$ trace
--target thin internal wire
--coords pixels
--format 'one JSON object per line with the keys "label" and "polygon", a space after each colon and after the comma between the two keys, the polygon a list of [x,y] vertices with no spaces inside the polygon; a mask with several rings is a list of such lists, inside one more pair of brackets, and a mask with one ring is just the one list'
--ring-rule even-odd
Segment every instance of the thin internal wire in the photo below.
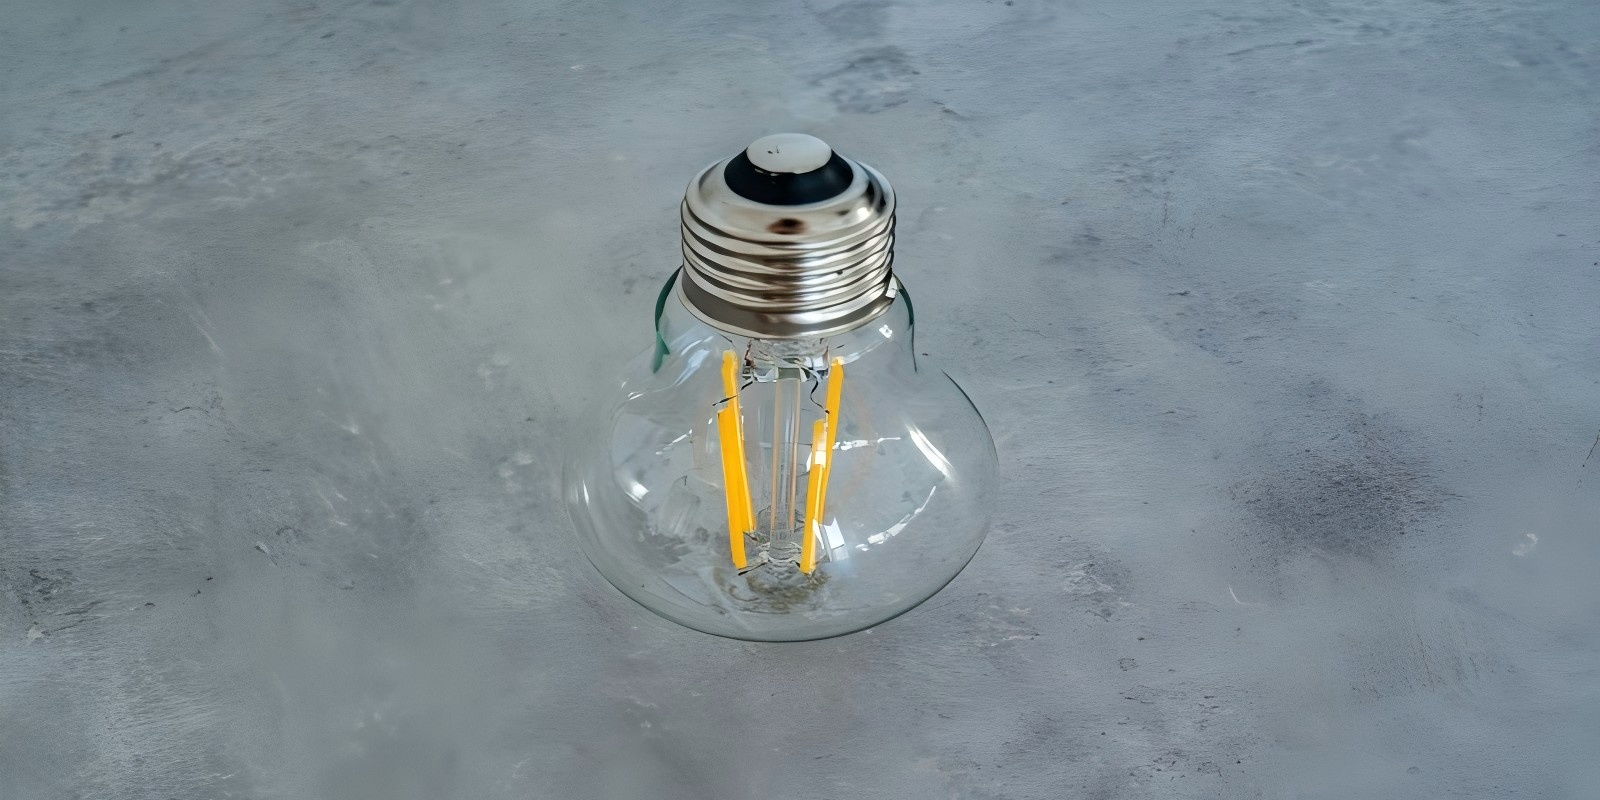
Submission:
{"label": "thin internal wire", "polygon": [[789,503],[786,509],[785,527],[793,528],[794,518],[797,501],[798,475],[800,466],[799,458],[801,384],[799,380],[794,380],[793,405],[790,430],[788,463],[789,467],[788,482]]}
{"label": "thin internal wire", "polygon": [[778,535],[777,519],[779,500],[779,483],[780,479],[779,468],[781,433],[782,403],[782,396],[775,382],[773,391],[774,397],[772,451],[771,482],[769,524],[769,542]]}

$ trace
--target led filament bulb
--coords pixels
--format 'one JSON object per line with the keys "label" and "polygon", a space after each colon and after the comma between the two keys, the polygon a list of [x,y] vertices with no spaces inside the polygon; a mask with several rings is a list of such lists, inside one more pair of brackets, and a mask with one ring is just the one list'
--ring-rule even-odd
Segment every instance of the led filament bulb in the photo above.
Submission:
{"label": "led filament bulb", "polygon": [[667,619],[710,633],[749,640],[805,640],[843,634],[875,625],[915,606],[951,580],[972,557],[985,535],[994,487],[995,450],[986,426],[963,392],[915,351],[911,299],[892,272],[895,195],[881,175],[806,135],[784,134],[759,140],[739,155],[708,167],[692,182],[682,207],[684,265],[665,284],[656,305],[656,345],[633,362],[616,398],[602,408],[568,455],[565,499],[585,553],[610,583]]}

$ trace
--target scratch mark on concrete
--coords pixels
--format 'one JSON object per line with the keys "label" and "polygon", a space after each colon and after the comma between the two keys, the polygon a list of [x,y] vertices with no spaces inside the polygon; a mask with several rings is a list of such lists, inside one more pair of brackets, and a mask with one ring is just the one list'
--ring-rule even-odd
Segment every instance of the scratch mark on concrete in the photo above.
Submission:
{"label": "scratch mark on concrete", "polygon": [[1595,451],[1597,446],[1600,446],[1600,432],[1597,432],[1597,436],[1588,451],[1584,460],[1580,466],[1579,471],[1579,475],[1576,486],[1581,486],[1584,472]]}

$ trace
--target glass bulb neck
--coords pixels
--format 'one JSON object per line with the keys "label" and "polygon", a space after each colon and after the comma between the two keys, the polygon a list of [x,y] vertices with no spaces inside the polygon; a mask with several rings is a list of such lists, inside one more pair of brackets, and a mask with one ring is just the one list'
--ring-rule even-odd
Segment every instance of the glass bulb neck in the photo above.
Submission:
{"label": "glass bulb neck", "polygon": [[727,329],[704,320],[680,289],[686,280],[681,270],[672,275],[663,286],[655,307],[656,346],[654,367],[659,368],[668,356],[700,349],[718,349],[734,345],[753,366],[766,365],[773,370],[780,367],[825,370],[831,358],[843,358],[847,363],[884,348],[902,353],[915,369],[914,312],[910,296],[898,279],[891,275],[883,294],[883,306],[873,316],[849,328],[822,334],[790,336],[755,336]]}

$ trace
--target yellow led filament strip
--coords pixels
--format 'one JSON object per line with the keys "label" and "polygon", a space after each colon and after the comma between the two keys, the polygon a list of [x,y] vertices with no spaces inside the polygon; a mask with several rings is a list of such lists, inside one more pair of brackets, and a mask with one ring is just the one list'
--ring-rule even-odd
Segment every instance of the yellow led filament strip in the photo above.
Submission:
{"label": "yellow led filament strip", "polygon": [[[725,351],[722,372],[726,404],[716,413],[729,522],[730,552],[735,568],[746,569],[745,535],[757,529],[744,460],[745,453],[742,420],[739,409],[739,362],[733,351]],[[822,534],[821,525],[839,424],[844,373],[842,359],[835,358],[830,362],[824,418],[813,423],[807,483],[806,508],[799,563],[800,572],[809,574],[815,570],[817,558],[817,540]]]}
{"label": "yellow led filament strip", "polygon": [[747,564],[744,539],[745,532],[755,530],[755,519],[744,462],[744,441],[738,394],[738,363],[733,351],[726,351],[723,359],[722,374],[725,394],[727,398],[726,405],[717,412],[716,419],[720,438],[724,481],[730,529],[730,548],[732,560],[736,568],[743,569]]}
{"label": "yellow led filament strip", "polygon": [[807,494],[807,511],[800,563],[800,570],[808,574],[814,570],[816,561],[816,539],[822,535],[821,526],[837,434],[844,373],[842,359],[834,358],[830,363],[825,409],[825,418],[814,423],[810,475]]}

